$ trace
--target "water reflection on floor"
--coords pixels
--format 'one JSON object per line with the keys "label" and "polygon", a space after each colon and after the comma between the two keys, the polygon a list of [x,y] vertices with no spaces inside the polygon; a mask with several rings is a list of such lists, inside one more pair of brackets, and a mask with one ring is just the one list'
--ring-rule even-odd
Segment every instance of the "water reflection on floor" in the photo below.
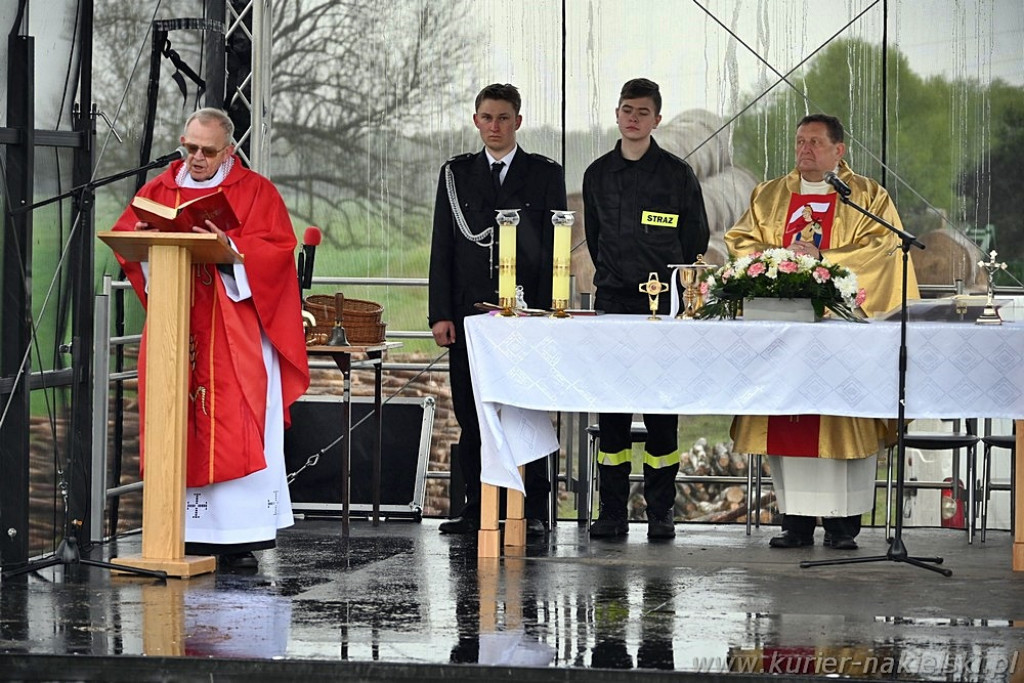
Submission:
{"label": "water reflection on floor", "polygon": [[[941,529],[908,531],[903,537],[912,553],[941,555],[954,574],[948,578],[904,564],[891,562],[799,569],[799,560],[849,556],[820,546],[795,550],[769,550],[766,539],[778,530],[765,527],[746,537],[742,526],[682,526],[674,543],[648,544],[639,525],[625,542],[593,542],[573,523],[561,523],[546,541],[531,544],[519,556],[477,561],[474,539],[440,536],[435,519],[422,522],[353,523],[351,538],[342,538],[338,520],[301,520],[280,535],[278,549],[262,553],[260,571],[250,575],[221,573],[165,582],[110,575],[103,569],[58,567],[0,583],[0,679],[5,657],[32,655],[161,656],[207,662],[209,658],[279,660],[286,662],[368,662],[437,666],[478,664],[546,668],[554,673],[615,670],[846,676],[866,679],[995,681],[1024,679],[1024,576],[1010,571],[1010,537],[1004,532],[990,533],[988,543],[968,546],[962,532]],[[863,533],[860,555],[884,554],[886,546],[880,529]],[[138,552],[137,536],[103,550],[110,554]]]}

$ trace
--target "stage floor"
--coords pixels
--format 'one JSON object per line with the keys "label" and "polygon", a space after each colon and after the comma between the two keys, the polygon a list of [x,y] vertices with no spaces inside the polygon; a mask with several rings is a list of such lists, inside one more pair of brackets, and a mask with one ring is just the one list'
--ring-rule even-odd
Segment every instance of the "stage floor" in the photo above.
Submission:
{"label": "stage floor", "polygon": [[[347,540],[337,519],[301,519],[280,534],[278,549],[262,552],[260,570],[253,574],[220,573],[164,582],[111,575],[104,569],[55,567],[0,583],[0,679],[41,681],[258,680],[418,680],[616,681],[628,676],[645,680],[787,680],[840,673],[850,678],[939,681],[1024,681],[1024,575],[1011,572],[1011,535],[990,530],[987,543],[969,546],[962,530],[909,528],[902,537],[912,554],[941,556],[952,577],[891,561],[800,569],[800,560],[886,555],[883,529],[864,529],[857,552],[822,548],[820,528],[813,548],[780,551],[766,546],[778,527],[763,527],[746,536],[742,525],[678,525],[675,542],[647,543],[644,524],[633,524],[626,542],[592,542],[576,523],[562,521],[545,541],[531,542],[522,556],[477,562],[474,539],[439,535],[438,520],[353,523]],[[131,536],[92,552],[94,558],[139,552],[139,537]]]}

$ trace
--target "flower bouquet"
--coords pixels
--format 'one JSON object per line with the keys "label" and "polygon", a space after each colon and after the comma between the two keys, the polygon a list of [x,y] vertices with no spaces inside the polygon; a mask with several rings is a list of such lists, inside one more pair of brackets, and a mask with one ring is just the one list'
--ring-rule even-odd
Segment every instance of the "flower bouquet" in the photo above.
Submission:
{"label": "flower bouquet", "polygon": [[840,318],[860,322],[862,318],[855,311],[865,300],[865,291],[858,288],[856,276],[847,268],[782,248],[771,248],[733,259],[714,271],[701,283],[700,290],[707,302],[697,311],[697,318],[735,318],[743,300],[754,298],[810,299],[817,318],[823,317],[827,309]]}

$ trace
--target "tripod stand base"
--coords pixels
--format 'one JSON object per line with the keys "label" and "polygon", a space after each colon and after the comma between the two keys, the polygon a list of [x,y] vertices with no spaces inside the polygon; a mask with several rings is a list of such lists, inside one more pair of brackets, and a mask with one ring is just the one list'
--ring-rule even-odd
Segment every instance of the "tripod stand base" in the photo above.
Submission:
{"label": "tripod stand base", "polygon": [[115,567],[114,571],[130,572],[130,568],[138,568],[148,570],[165,572],[167,576],[179,578],[186,578],[216,571],[217,559],[213,556],[199,556],[187,555],[177,559],[163,558],[147,558],[140,555],[130,555],[113,558],[111,563],[124,567],[123,571]]}
{"label": "tripod stand base", "polygon": [[906,563],[941,574],[947,577],[952,576],[952,571],[931,565],[943,563],[943,557],[910,557],[902,539],[898,536],[890,540],[890,546],[886,555],[878,556],[838,558],[833,560],[811,561],[801,561],[799,567],[805,568],[834,565],[869,563],[887,561]]}
{"label": "tripod stand base", "polygon": [[157,568],[130,566],[126,563],[120,566],[107,562],[82,558],[76,539],[71,535],[62,540],[54,554],[48,558],[30,563],[23,567],[3,572],[1,577],[5,579],[59,565],[63,565],[66,569],[71,567],[88,566],[111,570],[112,572],[125,573],[162,579],[167,579],[167,572]]}

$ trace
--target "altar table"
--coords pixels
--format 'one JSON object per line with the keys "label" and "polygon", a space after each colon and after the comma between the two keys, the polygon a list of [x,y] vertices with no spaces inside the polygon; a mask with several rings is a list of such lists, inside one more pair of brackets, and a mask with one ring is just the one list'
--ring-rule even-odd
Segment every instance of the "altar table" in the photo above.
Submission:
{"label": "altar table", "polygon": [[[751,415],[823,414],[881,418],[897,417],[900,323],[887,321],[861,323],[833,320],[814,323],[755,321],[648,320],[642,315],[599,315],[562,319],[481,315],[465,319],[465,330],[482,440],[482,483],[524,491],[518,467],[559,449],[550,411]],[[1017,457],[1022,458],[1024,403],[1024,323],[1005,323],[1001,326],[913,321],[908,324],[908,363],[905,412],[907,418],[1009,418],[1018,420]],[[1024,467],[1017,467],[1014,568],[1024,571]],[[482,556],[492,556],[497,547],[492,538],[479,546]],[[521,544],[521,539],[506,539],[506,545]]]}

